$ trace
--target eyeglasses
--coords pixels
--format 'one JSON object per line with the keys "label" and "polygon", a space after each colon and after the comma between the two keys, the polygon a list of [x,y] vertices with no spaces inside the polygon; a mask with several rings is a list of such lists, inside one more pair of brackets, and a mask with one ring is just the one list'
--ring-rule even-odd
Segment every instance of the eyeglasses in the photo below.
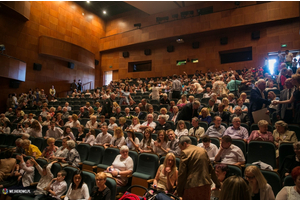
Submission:
{"label": "eyeglasses", "polygon": [[245,176],[245,178],[250,180],[256,177],[254,176]]}

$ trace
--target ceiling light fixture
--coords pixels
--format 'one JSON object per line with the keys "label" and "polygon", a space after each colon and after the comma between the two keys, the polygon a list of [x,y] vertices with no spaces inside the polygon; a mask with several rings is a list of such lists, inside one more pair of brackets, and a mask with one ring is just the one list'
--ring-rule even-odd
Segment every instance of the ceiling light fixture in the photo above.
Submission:
{"label": "ceiling light fixture", "polygon": [[87,3],[90,3],[90,1],[87,1]]}
{"label": "ceiling light fixture", "polygon": [[106,11],[104,9],[103,14],[106,14]]}

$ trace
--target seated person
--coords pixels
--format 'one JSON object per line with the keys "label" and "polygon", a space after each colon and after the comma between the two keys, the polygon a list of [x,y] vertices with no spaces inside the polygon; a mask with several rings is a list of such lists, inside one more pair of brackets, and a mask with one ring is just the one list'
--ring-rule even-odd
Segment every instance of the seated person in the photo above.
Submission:
{"label": "seated person", "polygon": [[31,141],[27,139],[26,139],[24,140],[23,141],[23,147],[25,151],[25,155],[28,156],[32,156],[36,159],[40,157],[42,154],[38,147],[32,144],[31,145]]}
{"label": "seated person", "polygon": [[[164,115],[167,116],[167,120],[168,120],[170,116],[167,114],[167,109],[163,107],[160,109],[160,115]],[[159,116],[158,115],[158,117],[159,117]]]}
{"label": "seated person", "polygon": [[248,130],[245,128],[241,126],[241,121],[239,117],[234,117],[232,121],[233,125],[233,126],[228,127],[224,133],[224,137],[225,135],[229,135],[232,139],[242,139],[246,142],[247,142],[248,136]]}
{"label": "seated person", "polygon": [[53,122],[50,122],[50,127],[46,132],[46,134],[44,138],[46,139],[51,137],[52,138],[56,139],[60,139],[62,134],[63,134],[63,130],[61,128],[57,127],[55,127],[55,122],[51,121]]}
{"label": "seated person", "polygon": [[67,174],[68,173],[64,170],[62,170],[57,173],[57,177],[52,179],[48,185],[44,190],[48,192],[48,196],[43,196],[42,200],[60,200],[62,195],[67,191],[67,184],[65,180],[64,180]]}
{"label": "seated person", "polygon": [[224,111],[225,105],[222,103],[221,102],[218,106],[218,110],[219,111],[215,112],[215,116],[220,116],[222,118],[222,122],[224,122],[228,124],[229,122],[230,113],[226,111]]}
{"label": "seated person", "polygon": [[300,166],[300,142],[297,142],[293,144],[294,151],[296,155],[292,155],[286,156],[282,164],[279,168],[278,172],[280,175],[282,182],[286,176],[290,175],[292,169],[298,166]]}
{"label": "seated person", "polygon": [[272,133],[269,130],[268,132],[268,127],[269,123],[265,120],[260,120],[258,123],[259,130],[253,130],[251,133],[250,137],[248,139],[248,143],[252,140],[268,141],[273,142],[274,140]]}
{"label": "seated person", "polygon": [[128,154],[129,150],[127,146],[125,145],[123,145],[120,149],[120,155],[117,155],[111,166],[107,167],[106,171],[104,172],[109,173],[115,178],[116,178],[117,186],[124,186],[127,184],[128,180],[127,176],[132,174],[134,164],[132,159]]}
{"label": "seated person", "polygon": [[94,115],[93,114],[90,118],[90,122],[89,120],[86,124],[86,128],[93,129],[97,129],[98,127],[98,122],[96,121],[97,117]]}
{"label": "seated person", "polygon": [[13,150],[10,149],[5,152],[4,153],[5,158],[1,159],[0,162],[0,188],[2,188],[1,185],[3,186],[4,183],[1,182],[5,181],[9,179],[13,179],[9,176],[13,174],[13,171],[15,167],[16,163],[16,159],[12,157],[13,155]]}
{"label": "seated person", "polygon": [[249,125],[250,125],[250,120],[247,113],[243,112],[242,111],[241,107],[240,106],[236,106],[234,113],[235,114],[231,114],[230,119],[231,122],[234,117],[239,117],[241,121],[241,123],[245,123]]}
{"label": "seated person", "polygon": [[175,184],[178,180],[178,171],[176,165],[176,159],[174,154],[172,153],[168,153],[165,158],[163,163],[158,169],[155,178],[153,182],[153,188],[159,190],[169,192],[167,193],[173,192],[173,188]]}
{"label": "seated person", "polygon": [[141,153],[146,152],[151,152],[151,149],[155,148],[154,147],[154,140],[152,138],[152,131],[150,129],[146,129],[144,133],[144,136],[139,145],[139,150]]}
{"label": "seated person", "polygon": [[129,149],[130,150],[135,150],[139,148],[139,138],[136,137],[134,131],[131,129],[130,128],[127,132],[127,139],[126,137],[125,142],[127,146]]}
{"label": "seated person", "polygon": [[67,138],[75,141],[75,139],[74,135],[71,131],[71,128],[67,126],[66,126],[63,133],[61,137],[61,139]]}
{"label": "seated person", "polygon": [[181,150],[179,147],[178,142],[179,144],[179,139],[176,139],[176,137],[174,132],[171,128],[170,130],[169,128],[167,136],[168,134],[169,141],[167,142],[167,146],[166,153],[172,153],[176,156],[180,156]]}
{"label": "seated person", "polygon": [[202,143],[199,143],[197,146],[205,149],[206,150],[210,160],[211,161],[213,162],[215,160],[215,156],[216,156],[219,150],[217,146],[214,144],[212,144],[209,136],[205,135],[202,139]]}
{"label": "seated person", "polygon": [[231,113],[235,113],[234,112],[237,106],[239,106],[242,110],[242,112],[248,112],[248,107],[247,106],[242,103],[244,103],[242,99],[241,98],[237,100],[237,105],[232,109]]}
{"label": "seated person", "polygon": [[175,132],[176,137],[179,138],[183,135],[188,135],[188,131],[186,127],[185,122],[183,120],[179,120],[177,123],[177,126]]}
{"label": "seated person", "polygon": [[62,163],[64,163],[68,165],[71,165],[75,167],[79,167],[79,163],[81,162],[79,153],[78,152],[75,147],[75,142],[72,140],[68,140],[67,143],[67,147],[69,151],[69,152],[66,158],[64,159],[62,159]]}
{"label": "seated person", "polygon": [[108,126],[108,130],[114,130],[119,126],[114,122],[116,122],[116,118],[114,117],[110,117]]}
{"label": "seated person", "polygon": [[60,161],[66,158],[69,152],[67,144],[68,139],[67,138],[63,138],[65,139],[62,139],[62,146],[58,148],[58,150],[53,154],[55,155],[50,156],[50,159],[56,159]]}
{"label": "seated person", "polygon": [[125,130],[129,127],[128,126],[126,122],[126,118],[124,117],[120,117],[119,120],[119,126],[123,131],[127,131]]}
{"label": "seated person", "polygon": [[193,136],[197,138],[197,140],[198,142],[200,138],[204,136],[205,132],[205,129],[203,127],[199,126],[199,119],[197,117],[193,117],[195,118],[192,118],[192,126],[194,127],[190,128],[190,129],[188,133],[189,136]]}
{"label": "seated person", "polygon": [[211,117],[210,112],[208,108],[205,107],[203,108],[202,109],[199,116],[200,121],[207,122],[207,124],[210,124],[211,122]]}
{"label": "seated person", "polygon": [[241,166],[239,165],[245,164],[245,158],[243,153],[241,149],[233,144],[232,145],[232,140],[230,136],[226,135],[225,134],[222,138],[221,145],[220,143],[220,148],[216,156],[215,155],[215,160],[216,162],[220,162],[226,164],[231,164]]}
{"label": "seated person", "polygon": [[162,130],[168,131],[166,130],[171,129],[171,125],[168,123],[166,123],[166,122],[169,117],[168,115],[159,115],[158,120],[159,123],[157,124],[155,128],[155,132],[159,132],[157,131]]}
{"label": "seated person", "polygon": [[289,131],[288,128],[288,124],[283,121],[280,120],[275,123],[275,128],[277,128],[273,131],[274,143],[278,149],[281,142],[288,142],[293,143],[298,142],[297,136],[296,135],[294,131]]}
{"label": "seated person", "polygon": [[149,105],[148,108],[147,112],[148,110],[148,112],[144,119],[145,120],[147,120],[147,116],[150,114],[152,114],[153,118],[153,121],[157,121],[158,117],[159,116],[155,113],[152,105]]}
{"label": "seated person", "polygon": [[154,143],[154,147],[152,148],[150,147],[152,152],[153,152],[159,155],[159,156],[163,156],[167,154],[166,152],[167,148],[167,144],[168,140],[166,133],[164,130],[160,130],[158,133],[158,135],[157,139]]}
{"label": "seated person", "polygon": [[90,198],[90,200],[111,200],[111,190],[105,185],[107,176],[106,175],[104,172],[100,172],[95,175],[96,185],[92,190]]}
{"label": "seated person", "polygon": [[83,174],[81,170],[78,170],[74,172],[71,183],[64,199],[65,200],[81,199],[82,200],[89,200],[90,196],[89,195],[89,190],[87,185],[83,180]]}
{"label": "seated person", "polygon": [[78,128],[78,133],[76,137],[76,141],[78,142],[82,142],[86,135],[86,133],[84,133],[84,126],[82,125],[81,124]]}
{"label": "seated person", "polygon": [[214,119],[214,125],[211,125],[207,130],[205,133],[205,135],[208,135],[210,137],[216,137],[221,138],[226,130],[225,125],[224,127],[221,123],[222,120],[221,117],[217,116],[215,116]]}
{"label": "seated person", "polygon": [[111,143],[110,142],[112,138],[112,135],[107,132],[108,130],[108,129],[107,125],[103,125],[101,128],[102,132],[98,134],[95,140],[94,145],[103,145],[107,143]]}
{"label": "seated person", "polygon": [[148,128],[152,131],[155,129],[156,125],[156,124],[153,120],[153,116],[152,114],[148,114],[147,117],[147,121],[142,124],[139,128],[144,131],[147,127]]}
{"label": "seated person", "polygon": [[163,95],[163,98],[160,99],[160,105],[165,104],[170,104],[170,99],[169,101],[168,96],[165,92]]}
{"label": "seated person", "polygon": [[105,148],[110,147],[119,148],[125,144],[125,139],[124,134],[121,128],[120,129],[119,127],[114,130],[114,135],[111,140],[110,143],[105,143],[104,146]]}
{"label": "seated person", "polygon": [[[227,177],[228,178],[230,176],[229,173],[229,169],[227,165],[225,164],[223,164],[219,163],[214,166],[215,172],[215,173],[220,183],[223,183]],[[215,188],[215,184],[214,183],[211,185],[211,189],[214,189]],[[214,190],[212,190],[212,195],[213,197]]]}
{"label": "seated person", "polygon": [[42,154],[41,156],[47,159],[53,156],[54,154],[58,149],[57,145],[56,147],[55,144],[55,139],[53,138],[48,138],[47,141],[48,146],[44,149]]}
{"label": "seated person", "polygon": [[299,194],[300,187],[299,183],[300,179],[300,166],[296,166],[291,172],[291,175],[293,180],[295,184],[295,186],[287,186],[283,187],[279,193],[277,194],[276,199],[277,200],[295,200],[299,199],[300,195]]}
{"label": "seated person", "polygon": [[94,129],[90,129],[88,133],[86,133],[86,135],[84,139],[83,138],[83,143],[86,143],[90,145],[91,146],[93,146],[95,141],[95,131]]}

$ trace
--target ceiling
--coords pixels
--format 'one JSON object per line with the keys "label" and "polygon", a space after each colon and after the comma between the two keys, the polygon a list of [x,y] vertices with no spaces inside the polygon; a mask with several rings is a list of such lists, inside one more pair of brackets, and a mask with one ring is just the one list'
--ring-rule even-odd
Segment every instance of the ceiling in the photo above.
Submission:
{"label": "ceiling", "polygon": [[[87,1],[75,1],[75,2],[88,11],[93,13],[101,18],[106,21],[116,15],[136,9],[138,9],[150,15],[158,13],[165,11],[197,4],[200,2],[196,1],[90,1],[88,4]],[[104,9],[106,12],[106,14],[103,14]]]}

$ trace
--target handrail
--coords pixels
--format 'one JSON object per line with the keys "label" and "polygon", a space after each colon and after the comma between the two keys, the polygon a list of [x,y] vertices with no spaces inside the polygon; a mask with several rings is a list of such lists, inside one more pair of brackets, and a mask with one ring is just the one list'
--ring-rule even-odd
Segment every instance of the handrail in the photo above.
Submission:
{"label": "handrail", "polygon": [[[92,82],[94,81],[89,81],[91,82],[84,83],[82,86],[82,91],[91,90],[92,88]],[[90,85],[87,87],[85,86]]]}

